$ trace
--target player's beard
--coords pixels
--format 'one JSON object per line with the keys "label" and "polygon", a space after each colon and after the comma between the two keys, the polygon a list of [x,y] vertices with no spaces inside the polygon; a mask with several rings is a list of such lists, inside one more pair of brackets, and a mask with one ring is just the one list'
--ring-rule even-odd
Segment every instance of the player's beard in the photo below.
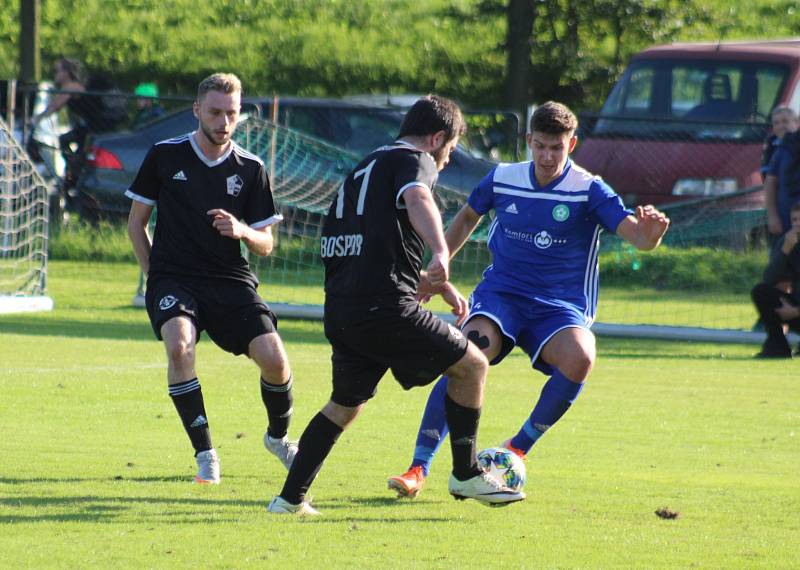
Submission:
{"label": "player's beard", "polygon": [[446,165],[445,161],[446,157],[445,155],[446,149],[446,144],[442,144],[439,148],[434,151],[430,153],[436,165],[438,171],[443,170]]}
{"label": "player's beard", "polygon": [[233,131],[231,131],[220,140],[218,135],[214,131],[201,121],[200,123],[200,127],[207,140],[213,144],[219,146],[224,146],[230,141]]}

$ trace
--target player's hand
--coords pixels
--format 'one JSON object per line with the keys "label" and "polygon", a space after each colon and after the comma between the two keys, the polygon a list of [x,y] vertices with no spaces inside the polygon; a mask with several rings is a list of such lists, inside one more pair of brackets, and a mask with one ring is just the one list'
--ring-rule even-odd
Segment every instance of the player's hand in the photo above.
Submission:
{"label": "player's hand", "polygon": [[782,247],[783,253],[788,255],[794,249],[797,244],[799,240],[800,235],[796,229],[790,229],[784,236]]}
{"label": "player's hand", "polygon": [[421,304],[425,304],[429,302],[433,296],[432,294],[428,293],[422,293],[418,292],[415,296],[415,299]]}
{"label": "player's hand", "polygon": [[437,287],[444,284],[450,277],[450,262],[448,254],[446,252],[442,253],[436,253],[431,257],[431,261],[428,265],[428,280],[433,287]]}
{"label": "player's hand", "polygon": [[447,252],[434,254],[427,268],[427,277],[432,287],[440,286],[447,282],[449,278],[449,256]]}
{"label": "player's hand", "polygon": [[662,212],[651,205],[637,206],[636,211],[636,217],[641,229],[641,235],[654,247],[660,243],[670,224],[670,219]]}
{"label": "player's hand", "polygon": [[460,325],[464,320],[468,313],[468,304],[466,300],[452,284],[446,283],[444,286],[441,294],[446,303],[452,308],[452,314],[456,316],[456,326]]}
{"label": "player's hand", "polygon": [[237,218],[228,212],[222,209],[213,209],[206,212],[213,217],[212,225],[222,236],[234,239],[240,239],[244,236],[246,226],[240,222]]}
{"label": "player's hand", "polygon": [[782,321],[786,322],[800,317],[800,307],[795,306],[787,302],[787,300],[783,297],[781,297],[781,306],[776,308],[775,312]]}

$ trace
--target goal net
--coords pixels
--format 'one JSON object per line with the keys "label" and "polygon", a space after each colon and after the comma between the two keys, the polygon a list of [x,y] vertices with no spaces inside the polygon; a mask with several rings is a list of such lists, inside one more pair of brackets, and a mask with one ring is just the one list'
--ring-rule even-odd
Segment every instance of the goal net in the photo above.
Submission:
{"label": "goal net", "polygon": [[4,121],[0,118],[0,313],[51,310],[53,305],[52,300],[45,295],[47,267],[48,215],[48,190],[40,175]]}
{"label": "goal net", "polygon": [[[599,312],[593,330],[600,334],[637,337],[678,338],[722,342],[760,342],[764,333],[750,332],[757,318],[749,298],[749,291],[759,279],[768,258],[764,237],[765,211],[738,207],[742,196],[706,199],[665,208],[673,223],[662,247],[652,252],[639,252],[608,232],[601,236]],[[319,251],[321,220],[343,178],[360,158],[322,141],[262,120],[249,119],[236,131],[237,142],[262,158],[270,172],[274,196],[286,219],[278,225],[275,250],[269,257],[250,260],[262,283],[262,294],[281,315],[316,319],[322,316],[323,292],[323,268]],[[477,284],[490,259],[486,245],[488,216],[452,263],[452,279],[465,295]],[[436,194],[446,225],[466,200],[465,190],[437,186]],[[447,306],[434,302],[432,309],[446,314]]]}

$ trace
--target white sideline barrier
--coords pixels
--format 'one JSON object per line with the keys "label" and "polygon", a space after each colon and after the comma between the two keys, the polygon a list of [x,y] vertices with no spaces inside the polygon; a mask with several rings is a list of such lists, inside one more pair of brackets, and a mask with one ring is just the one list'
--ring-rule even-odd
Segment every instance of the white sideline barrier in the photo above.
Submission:
{"label": "white sideline barrier", "polygon": [[28,312],[51,311],[54,305],[51,298],[44,296],[33,296],[29,297],[23,296],[6,296],[0,295],[0,314],[6,314]]}
{"label": "white sideline barrier", "polygon": [[[682,340],[698,342],[719,343],[760,344],[765,340],[765,333],[751,331],[648,325],[633,325],[602,323],[595,323],[591,329],[598,336],[622,338],[668,340]],[[281,318],[312,320],[323,320],[323,307],[316,305],[298,305],[279,303],[269,303],[270,308]],[[453,315],[445,313],[437,313],[437,316],[450,323],[456,322]],[[787,337],[791,344],[800,342],[800,335],[791,332]],[[134,306],[144,307],[144,296],[135,296],[133,302]]]}

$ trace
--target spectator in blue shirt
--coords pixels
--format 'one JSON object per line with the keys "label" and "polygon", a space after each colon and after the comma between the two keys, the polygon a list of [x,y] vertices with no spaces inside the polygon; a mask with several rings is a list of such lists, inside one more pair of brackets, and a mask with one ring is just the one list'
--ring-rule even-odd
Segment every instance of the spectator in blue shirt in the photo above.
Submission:
{"label": "spectator in blue shirt", "polygon": [[794,111],[788,106],[781,105],[774,108],[771,114],[772,133],[765,140],[763,146],[762,158],[760,171],[761,171],[763,181],[766,177],[768,172],[770,162],[775,151],[780,144],[785,134],[789,132],[795,132],[798,128],[798,118]]}

